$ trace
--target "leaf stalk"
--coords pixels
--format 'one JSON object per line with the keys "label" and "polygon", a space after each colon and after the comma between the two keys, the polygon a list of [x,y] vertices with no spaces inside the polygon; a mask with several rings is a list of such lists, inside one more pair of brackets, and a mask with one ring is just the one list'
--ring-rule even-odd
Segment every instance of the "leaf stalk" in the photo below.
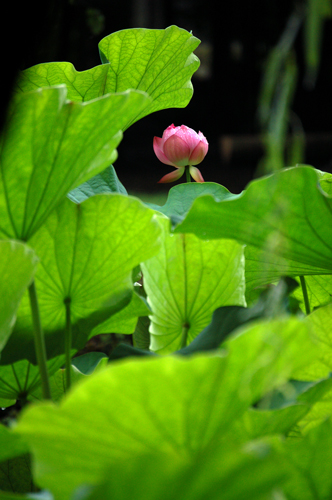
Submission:
{"label": "leaf stalk", "polygon": [[186,182],[189,183],[191,182],[190,169],[189,171],[190,167],[191,166],[186,166],[185,168],[186,178]]}
{"label": "leaf stalk", "polygon": [[308,316],[311,312],[309,299],[308,295],[307,288],[304,276],[300,276],[300,282],[302,290],[303,297],[305,306],[306,313]]}
{"label": "leaf stalk", "polygon": [[51,399],[51,395],[48,372],[47,365],[47,358],[46,351],[45,340],[40,318],[40,314],[35,283],[34,279],[28,288],[32,318],[33,326],[34,337],[35,351],[41,379],[42,392],[44,399]]}
{"label": "leaf stalk", "polygon": [[66,316],[65,339],[65,365],[66,383],[66,387],[67,391],[71,388],[71,357],[72,335],[71,314],[70,305],[71,299],[67,297],[64,301],[66,312]]}

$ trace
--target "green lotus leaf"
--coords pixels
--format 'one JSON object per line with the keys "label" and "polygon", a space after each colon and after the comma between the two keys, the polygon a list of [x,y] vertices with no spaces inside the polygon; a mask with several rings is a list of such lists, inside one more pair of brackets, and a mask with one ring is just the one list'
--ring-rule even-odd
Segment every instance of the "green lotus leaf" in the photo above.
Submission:
{"label": "green lotus leaf", "polygon": [[[0,397],[5,399],[15,401],[20,400],[24,401],[28,400],[30,401],[37,398],[32,394],[40,392],[40,395],[37,399],[42,399],[40,387],[41,387],[41,382],[39,368],[28,361],[23,359],[10,365],[0,365]],[[49,375],[52,376],[65,362],[64,356],[59,356],[52,359],[47,362],[47,367]]]}
{"label": "green lotus leaf", "polygon": [[68,198],[77,203],[81,203],[90,197],[99,194],[105,194],[116,193],[127,194],[127,191],[118,178],[114,168],[112,165],[99,174],[98,174],[68,193]]}
{"label": "green lotus leaf", "polygon": [[5,345],[10,335],[16,319],[16,313],[23,295],[34,276],[38,259],[33,250],[23,243],[11,240],[2,240],[0,243],[0,274],[1,278],[0,287],[0,353]]}
{"label": "green lotus leaf", "polygon": [[287,499],[291,498],[295,500],[305,500],[324,499],[329,497],[332,486],[331,470],[332,456],[332,432],[331,418],[314,428],[302,439],[293,439],[289,440],[284,443],[284,460],[290,473],[289,479],[285,484],[283,489]]}
{"label": "green lotus leaf", "polygon": [[241,196],[235,199],[216,202],[212,196],[202,196],[195,200],[191,208],[181,223],[176,227],[175,232],[184,233],[193,233],[203,239],[220,238],[232,238],[265,251],[269,254],[273,254],[300,264],[314,268],[312,274],[317,274],[317,269],[323,269],[331,274],[332,266],[332,234],[330,230],[332,222],[332,198],[319,186],[319,172],[310,167],[294,167],[251,182]]}
{"label": "green lotus leaf", "polygon": [[70,190],[102,171],[116,158],[116,148],[122,137],[122,129],[126,120],[140,110],[147,97],[143,92],[129,91],[119,94],[106,96],[87,103],[76,103],[67,100],[67,92],[65,86],[59,86],[17,95],[11,106],[4,131],[0,139],[0,236],[26,241],[36,232],[56,206]]}
{"label": "green lotus leaf", "polygon": [[[132,296],[133,290],[131,275],[134,267],[157,252],[159,247],[158,239],[160,228],[153,211],[144,206],[138,199],[118,194],[92,196],[80,205],[65,198],[61,205],[53,212],[42,227],[29,242],[40,258],[39,269],[35,276],[41,319],[45,335],[48,358],[62,354],[64,350],[64,332],[66,321],[66,304],[69,304],[72,327],[73,350],[82,348],[96,326],[105,321],[128,304]],[[20,359],[28,359],[35,363],[35,358],[32,340],[32,328],[29,299],[27,295],[23,297],[14,332],[3,353],[2,363],[11,363]],[[131,316],[136,315],[133,310]]]}
{"label": "green lotus leaf", "polygon": [[168,217],[174,222],[179,222],[189,210],[195,199],[201,196],[211,194],[215,200],[220,201],[227,199],[232,199],[238,196],[231,193],[224,187],[216,183],[208,182],[202,183],[183,183],[173,187],[169,191],[166,203],[162,206],[155,204],[146,203],[146,205],[162,213]]}
{"label": "green lotus leaf", "polygon": [[[162,457],[180,471],[187,466],[194,472],[194,463],[210,453],[221,457],[233,440],[233,425],[249,407],[268,391],[286,382],[295,370],[307,364],[314,354],[306,323],[295,318],[285,319],[258,323],[244,329],[226,343],[224,350],[210,354],[187,356],[152,356],[115,362],[76,385],[58,405],[46,402],[26,408],[15,430],[28,444],[34,458],[35,479],[40,487],[50,489],[56,499],[67,500],[75,489],[83,485],[97,485],[110,478],[109,470],[119,465],[124,483],[131,482],[131,464],[145,456],[154,460],[156,456]],[[228,460],[218,460],[218,477],[228,477]],[[160,469],[140,468],[146,482]],[[177,484],[172,474],[169,488]],[[226,486],[232,491],[233,480]],[[206,476],[200,471],[200,482]]]}
{"label": "green lotus leaf", "polygon": [[163,354],[173,352],[185,346],[191,341],[210,323],[214,310],[220,306],[233,305],[245,305],[244,294],[244,270],[243,247],[236,242],[228,240],[219,240],[205,241],[201,240],[194,235],[174,235],[169,232],[170,221],[166,218],[159,218],[163,228],[162,248],[156,255],[142,264],[142,268],[144,279],[144,286],[148,296],[148,302],[152,310],[150,330],[151,336],[151,349]]}
{"label": "green lotus leaf", "polygon": [[150,103],[146,102],[143,110],[133,110],[133,115],[128,117],[122,129],[126,129],[133,123],[150,113],[172,107],[185,107],[189,102],[193,93],[192,85],[190,79],[199,66],[198,58],[192,53],[200,41],[188,32],[176,26],[171,26],[163,30],[156,30],[140,28],[122,30],[114,33],[102,39],[99,44],[99,50],[103,64],[82,72],[77,71],[70,62],[61,62],[43,63],[24,70],[21,74],[17,84],[17,91],[24,92],[47,86],[65,84],[68,89],[68,98],[74,101],[87,101],[109,93],[117,93],[133,89],[145,92],[151,97]]}

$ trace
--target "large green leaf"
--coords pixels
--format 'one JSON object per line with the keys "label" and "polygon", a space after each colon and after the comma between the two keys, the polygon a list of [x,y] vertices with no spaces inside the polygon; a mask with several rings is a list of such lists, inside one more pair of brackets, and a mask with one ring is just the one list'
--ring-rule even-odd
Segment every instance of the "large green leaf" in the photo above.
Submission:
{"label": "large green leaf", "polygon": [[[332,294],[332,275],[316,275],[312,276],[305,276],[305,282],[311,311],[318,307],[326,305],[331,302]],[[302,288],[297,288],[293,293],[294,297],[299,301],[303,310],[305,310]],[[297,280],[300,283],[299,277]]]}
{"label": "large green leaf", "polygon": [[66,100],[68,94],[64,85],[17,95],[11,106],[4,131],[0,139],[0,235],[22,240],[28,240],[42,224],[55,207],[70,190],[106,168],[116,157],[116,148],[122,137],[122,129],[126,121],[140,110],[148,97],[145,93],[134,91],[129,91],[119,94],[106,96],[88,103],[76,103]]}
{"label": "large green leaf", "polygon": [[150,331],[151,335],[151,349],[163,354],[173,352],[185,346],[199,334],[210,322],[214,310],[220,306],[233,305],[245,305],[244,294],[244,262],[242,246],[231,240],[222,240],[202,241],[194,235],[172,235],[169,231],[170,223],[168,218],[159,218],[163,228],[162,248],[155,256],[142,264],[142,268],[144,279],[144,286],[148,296],[148,302],[152,310]]}
{"label": "large green leaf", "polygon": [[294,439],[287,441],[284,445],[284,460],[292,473],[289,481],[285,484],[284,489],[287,498],[298,500],[322,500],[330,498],[331,494],[332,484],[331,468],[332,466],[332,431],[331,418],[317,427],[311,430],[305,438],[301,439]]}
{"label": "large green leaf", "polygon": [[[264,249],[258,248],[248,244],[245,249],[245,254],[246,266],[245,270],[246,280],[246,294],[250,293],[252,290],[261,288],[268,284],[277,283],[281,277],[287,276],[295,278],[299,276],[306,276],[306,279],[311,276],[316,277],[320,274],[323,280],[326,274],[328,279],[331,272],[332,271],[304,264],[294,260],[284,258],[272,252],[265,251]],[[302,297],[300,288],[296,293],[297,298]]]}
{"label": "large green leaf", "polygon": [[[130,481],[131,462],[145,456],[149,458],[164,457],[167,462],[181,468],[189,466],[210,453],[219,457],[227,450],[234,422],[256,401],[267,391],[287,381],[295,370],[309,362],[314,354],[306,323],[295,318],[285,318],[277,321],[261,322],[243,330],[226,344],[225,350],[212,354],[187,357],[173,356],[158,357],[154,356],[117,362],[91,376],[74,387],[58,406],[46,402],[26,409],[15,430],[28,444],[34,456],[35,478],[39,486],[50,489],[57,499],[66,500],[74,489],[82,485],[95,485],[109,478],[108,468],[120,466],[123,482]],[[227,460],[218,458],[217,477],[228,474]],[[141,473],[147,482],[155,473],[153,467],[141,468]],[[238,466],[242,459],[238,453],[238,460],[234,457],[234,467]],[[199,477],[204,482],[204,475],[201,470]],[[232,480],[227,487],[233,489]],[[168,486],[173,487],[173,479]]]}
{"label": "large green leaf", "polygon": [[[332,368],[332,303],[319,308],[306,317],[306,321],[312,329],[319,349],[317,355],[313,361],[303,368],[296,374],[296,378],[303,380],[317,380],[331,376]],[[323,421],[332,414],[332,390],[329,390],[313,407],[312,409],[299,424],[300,429],[306,432],[307,430]]]}
{"label": "large green leaf", "polygon": [[[107,480],[91,491],[89,488],[80,488],[78,494],[83,495],[83,500],[121,500],[131,498],[149,500],[200,500],[204,499],[215,500],[246,500],[250,499],[263,500],[269,499],[273,489],[282,485],[287,475],[286,469],[280,462],[280,456],[273,448],[269,442],[265,441],[252,442],[243,448],[224,444],[222,448],[207,450],[202,454],[196,457],[185,459],[175,456],[169,461],[169,457],[162,455],[133,457],[126,465],[126,475],[123,474],[123,463],[116,463],[104,473]],[[151,471],[147,475],[143,471]]]}
{"label": "large green leaf", "polygon": [[146,203],[146,205],[162,213],[171,219],[172,222],[177,222],[181,220],[189,210],[195,199],[204,195],[212,195],[216,201],[220,201],[235,198],[239,196],[231,193],[224,187],[216,183],[208,182],[202,183],[183,183],[173,187],[169,191],[166,203],[162,206],[154,204]]}
{"label": "large green leaf", "polygon": [[317,379],[328,377],[330,372],[332,372],[332,305],[331,303],[323,307],[317,309],[307,316],[306,321],[312,329],[319,349],[315,361],[300,372],[299,376],[303,380],[319,380]]}
{"label": "large green leaf", "polygon": [[299,274],[303,274],[303,264],[312,267],[311,274],[321,274],[321,270],[332,272],[332,234],[330,230],[332,219],[332,199],[320,188],[318,172],[310,167],[296,167],[287,169],[267,177],[251,182],[241,196],[235,199],[216,202],[212,196],[203,196],[195,200],[184,220],[176,227],[175,232],[188,233],[193,233],[203,239],[220,238],[233,238],[243,243],[249,244],[281,257],[297,262],[301,264]]}
{"label": "large green leaf", "polygon": [[5,426],[0,423],[0,462],[21,455],[28,453],[28,447],[26,443],[16,434],[14,434],[12,430]]}
{"label": "large green leaf", "polygon": [[10,429],[1,424],[0,425],[0,497],[3,498],[3,490],[10,492],[28,492],[33,490],[33,484],[32,480],[30,458],[28,454],[28,446],[18,435],[13,433]]}
{"label": "large green leaf", "polygon": [[[64,329],[66,322],[66,303],[70,302],[70,313],[72,326],[73,347],[77,349],[82,348],[94,328],[129,303],[133,290],[131,275],[132,269],[142,261],[154,255],[159,247],[158,239],[160,228],[153,211],[145,207],[138,199],[118,194],[93,196],[80,205],[76,204],[65,198],[63,202],[51,215],[43,226],[30,241],[41,261],[35,280],[39,300],[40,312],[46,340],[48,358],[63,353],[64,343]],[[27,294],[23,299],[19,311],[15,329],[3,355],[3,364],[25,358],[35,362],[32,340],[32,327],[29,302]]]}
{"label": "large green leaf", "polygon": [[31,281],[35,272],[37,261],[37,257],[33,250],[26,245],[16,241],[8,240],[4,240],[0,242],[0,274],[1,278],[0,287],[0,353],[6,343],[14,325],[17,309],[24,293]]}
{"label": "large green leaf", "polygon": [[116,193],[127,194],[127,191],[118,178],[116,173],[114,167],[111,165],[102,172],[93,177],[84,183],[68,193],[68,198],[77,203],[81,203],[90,197],[99,194],[105,194]]}
{"label": "large green leaf", "polygon": [[146,302],[137,294],[133,293],[130,303],[124,308],[102,323],[98,325],[92,330],[91,335],[95,335],[105,333],[132,334],[135,330],[136,325],[138,318],[147,316],[151,311]]}
{"label": "large green leaf", "polygon": [[[0,365],[0,397],[9,400],[22,400],[24,401],[34,399],[30,397],[41,387],[41,382],[39,368],[26,360],[21,360],[10,365]],[[47,366],[48,372],[51,377],[65,362],[64,356],[59,356],[48,361]]]}
{"label": "large green leaf", "polygon": [[311,411],[312,407],[323,398],[325,394],[331,390],[332,384],[332,379],[325,379],[318,382],[309,383],[296,381],[291,381],[268,394],[253,408],[248,409],[236,423],[234,429],[237,439],[245,441],[249,439],[260,438],[273,434],[295,435],[299,436],[302,431],[302,426],[296,425],[305,418],[307,414]]}
{"label": "large green leaf", "polygon": [[32,477],[30,455],[23,455],[8,460],[4,462],[0,463],[0,486],[1,490],[12,492],[25,493],[33,491],[34,486]]}
{"label": "large green leaf", "polygon": [[[94,371],[102,368],[107,365],[108,359],[105,354],[97,352],[89,352],[72,360],[71,371],[71,384],[73,385],[84,379]],[[50,390],[51,388],[52,401],[59,401],[67,392],[66,369],[61,368],[50,375]],[[43,396],[40,384],[36,389],[32,391],[29,397],[29,401],[43,400]],[[82,360],[79,358],[86,358]]]}
{"label": "large green leaf", "polygon": [[17,91],[27,91],[42,87],[61,84],[66,84],[68,91],[68,98],[74,101],[85,101],[94,99],[108,93],[122,92],[128,89],[135,89],[147,92],[151,99],[150,103],[146,102],[143,110],[136,109],[132,116],[128,116],[123,131],[139,119],[148,114],[163,109],[173,107],[185,107],[189,102],[193,93],[192,85],[189,79],[199,66],[199,61],[192,51],[200,44],[199,40],[186,31],[175,26],[171,26],[164,30],[155,30],[139,28],[119,31],[108,36],[101,40],[99,47],[102,60],[107,63],[79,73],[70,62],[43,63],[30,68],[22,72],[17,85]]}

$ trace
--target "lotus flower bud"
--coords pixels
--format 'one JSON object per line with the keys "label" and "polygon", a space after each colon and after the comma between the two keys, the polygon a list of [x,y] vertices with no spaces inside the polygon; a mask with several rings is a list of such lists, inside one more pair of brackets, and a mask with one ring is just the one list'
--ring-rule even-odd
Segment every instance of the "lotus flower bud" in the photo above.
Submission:
{"label": "lotus flower bud", "polygon": [[198,168],[193,166],[202,162],[208,151],[208,142],[201,132],[196,133],[194,130],[184,125],[176,127],[172,123],[164,132],[162,138],[154,137],[153,146],[155,154],[162,163],[176,167],[178,169],[166,175],[158,183],[172,182],[180,178],[185,171],[185,167],[188,166],[190,174],[196,182],[205,182]]}

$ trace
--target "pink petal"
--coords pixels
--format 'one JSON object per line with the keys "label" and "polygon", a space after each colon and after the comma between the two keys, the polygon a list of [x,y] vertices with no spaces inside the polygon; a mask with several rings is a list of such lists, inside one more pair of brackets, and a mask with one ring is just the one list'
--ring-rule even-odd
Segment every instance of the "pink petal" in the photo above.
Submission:
{"label": "pink petal", "polygon": [[163,133],[162,139],[163,143],[170,137],[177,132],[180,127],[175,127],[174,124],[171,124]]}
{"label": "pink petal", "polygon": [[170,161],[168,159],[165,155],[162,149],[162,138],[156,137],[154,137],[153,142],[153,148],[155,153],[157,157],[162,163],[173,166],[177,166]]}
{"label": "pink petal", "polygon": [[191,166],[190,165],[189,170],[190,174],[195,181],[203,184],[204,180],[200,171],[198,168]]}
{"label": "pink petal", "polygon": [[202,162],[202,161],[206,155],[208,150],[208,143],[201,140],[192,152],[190,156],[189,161],[190,165],[196,165]]}
{"label": "pink petal", "polygon": [[175,181],[179,179],[184,173],[185,169],[184,167],[180,167],[168,174],[167,174],[161,178],[158,182],[159,183],[167,183]]}
{"label": "pink petal", "polygon": [[168,159],[173,164],[178,167],[183,167],[189,164],[190,149],[186,142],[182,139],[176,134],[174,134],[166,140],[164,144],[163,149],[164,153]]}
{"label": "pink petal", "polygon": [[200,138],[198,134],[192,129],[184,125],[182,125],[176,133],[176,135],[184,140],[187,144],[190,149],[190,152],[192,152],[200,141]]}

